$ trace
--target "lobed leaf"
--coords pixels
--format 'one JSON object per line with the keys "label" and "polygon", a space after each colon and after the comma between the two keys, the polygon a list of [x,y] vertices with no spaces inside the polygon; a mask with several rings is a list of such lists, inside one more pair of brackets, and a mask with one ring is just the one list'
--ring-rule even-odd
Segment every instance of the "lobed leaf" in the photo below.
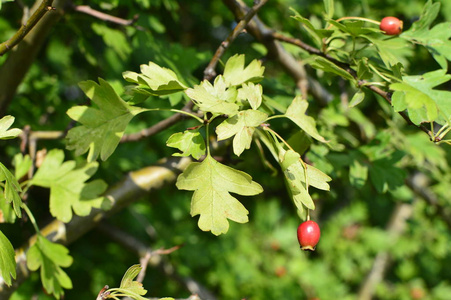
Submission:
{"label": "lobed leaf", "polygon": [[110,85],[104,80],[99,77],[99,85],[93,81],[88,81],[80,82],[79,86],[84,92],[99,108],[83,106],[78,106],[70,108],[66,113],[74,120],[80,122],[82,126],[75,127],[69,130],[67,137],[67,149],[74,150],[76,155],[80,155],[86,153],[89,149],[88,158],[89,162],[95,161],[99,155],[102,160],[106,160],[115,150],[128,124],[133,117],[142,112],[146,111],[146,109],[132,106],[121,99]]}
{"label": "lobed leaf", "polygon": [[267,114],[259,111],[253,110],[244,110],[246,111],[241,111],[237,114],[227,119],[217,126],[216,131],[218,137],[218,141],[227,139],[233,136],[235,136],[233,140],[233,148],[234,152],[238,157],[245,149],[249,149],[252,141],[252,137],[256,127],[263,123],[267,118]]}
{"label": "lobed leaf", "polygon": [[260,61],[254,60],[246,67],[244,67],[245,63],[245,56],[236,54],[228,59],[225,65],[224,70],[223,76],[227,86],[237,86],[249,82],[260,82],[263,78],[263,74],[265,69],[262,65]]}
{"label": "lobed leaf", "polygon": [[120,289],[126,290],[129,293],[140,295],[144,295],[148,292],[143,287],[142,283],[132,280],[136,277],[137,277],[140,272],[142,268],[139,264],[138,264],[131,266],[126,272],[121,280]]}
{"label": "lobed leaf", "polygon": [[30,183],[38,186],[50,188],[50,211],[53,216],[64,222],[69,222],[72,218],[72,211],[81,216],[85,216],[90,213],[92,208],[100,208],[105,200],[101,195],[105,191],[107,187],[106,183],[101,180],[96,180],[86,183],[86,182],[96,171],[99,163],[95,162],[88,163],[80,167],[76,167],[75,161],[70,161],[64,162],[64,154],[62,150],[56,149],[52,149],[47,155],[42,164],[32,179]]}
{"label": "lobed leaf", "polygon": [[68,249],[62,245],[54,243],[48,240],[43,236],[39,234],[35,244],[31,246],[27,253],[27,266],[32,272],[40,269],[41,279],[43,286],[48,293],[53,294],[57,299],[64,294],[63,288],[68,289],[72,289],[72,282],[68,275],[63,271],[61,267],[68,267],[72,264],[73,260],[69,253]]}
{"label": "lobed leaf", "polygon": [[311,117],[306,115],[306,111],[308,107],[308,102],[299,96],[296,96],[286,111],[285,116],[291,120],[303,130],[312,137],[321,142],[327,142],[318,132],[316,128],[316,124],[315,120]]}
{"label": "lobed leaf", "polygon": [[197,128],[194,130],[189,130],[182,132],[176,133],[170,136],[166,143],[167,146],[171,147],[176,148],[182,151],[182,153],[174,153],[173,156],[187,156],[191,155],[194,158],[198,160],[205,154],[206,148],[204,139]]}
{"label": "lobed leaf", "polygon": [[9,129],[14,122],[15,118],[13,116],[7,115],[0,119],[0,139],[11,139],[16,137],[21,134],[22,130],[17,128]]}
{"label": "lobed leaf", "polygon": [[250,103],[251,108],[255,110],[259,108],[262,102],[262,86],[259,84],[255,84],[251,82],[250,82],[242,85],[242,86],[238,91],[238,99],[241,100],[246,100]]}
{"label": "lobed leaf", "polygon": [[4,185],[3,198],[7,203],[12,203],[15,214],[20,218],[21,216],[21,210],[22,200],[19,194],[22,190],[17,180],[5,166],[0,162],[0,182],[5,181]]}
{"label": "lobed leaf", "polygon": [[159,96],[164,95],[175,93],[185,90],[187,87],[180,81],[175,73],[171,70],[167,68],[162,67],[150,61],[147,65],[141,65],[141,73],[132,72],[128,71],[123,73],[123,76],[126,81],[138,84],[141,92],[146,92],[147,94]]}
{"label": "lobed leaf", "polygon": [[185,92],[203,112],[210,112],[214,114],[225,114],[231,116],[237,113],[239,108],[238,104],[236,104],[237,96],[237,91],[234,87],[228,88],[228,87],[223,76],[219,75],[215,79],[213,86],[209,81],[205,80],[199,85],[197,85],[193,88],[188,88]]}
{"label": "lobed leaf", "polygon": [[204,231],[211,231],[214,235],[219,235],[228,231],[229,225],[227,219],[240,223],[244,223],[248,221],[248,210],[235,198],[229,194],[234,193],[242,195],[255,195],[260,193],[264,190],[260,185],[252,180],[251,176],[241,171],[236,170],[220,163],[215,160],[208,154],[204,161],[191,163],[183,173],[179,175],[176,185],[179,189],[194,191],[191,203],[191,216],[200,215],[198,224],[200,229]]}

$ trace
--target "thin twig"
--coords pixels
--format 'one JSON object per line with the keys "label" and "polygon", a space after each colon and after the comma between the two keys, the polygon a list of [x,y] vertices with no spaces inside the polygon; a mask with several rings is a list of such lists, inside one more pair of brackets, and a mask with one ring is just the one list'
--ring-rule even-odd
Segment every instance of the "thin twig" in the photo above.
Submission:
{"label": "thin twig", "polygon": [[247,25],[256,14],[258,11],[268,0],[261,0],[250,9],[246,14],[238,23],[233,30],[217,49],[212,59],[207,67],[204,72],[204,79],[209,80],[213,79],[216,75],[215,68],[221,57],[225,51],[236,38],[240,34],[241,34]]}
{"label": "thin twig", "polygon": [[[302,64],[298,61],[288,52],[284,48],[282,44],[273,37],[274,30],[265,25],[256,15],[248,24],[246,28],[249,33],[265,46],[268,52],[268,58],[278,61],[279,63],[294,80],[296,84],[301,91],[303,97],[306,98],[306,89],[320,104],[325,105],[332,100],[332,95],[314,79],[307,76],[307,74]],[[235,16],[235,20],[240,20],[250,9],[242,0],[223,0],[223,2]]]}
{"label": "thin twig", "polygon": [[[381,96],[391,105],[392,103],[390,93],[384,91],[378,87],[373,85],[368,84],[368,82],[364,80],[358,80],[356,73],[349,64],[341,62],[337,60],[329,55],[324,53],[318,49],[309,45],[298,39],[290,37],[285,36],[279,33],[272,33],[272,35],[275,39],[295,45],[303,49],[311,54],[322,56],[343,69],[351,75],[357,80],[360,87],[364,87]],[[435,142],[434,138],[434,134],[425,126],[421,124],[417,125],[413,123],[405,112],[401,111],[402,112],[398,112],[405,120],[409,124],[417,127],[423,131]]]}
{"label": "thin twig", "polygon": [[[131,19],[125,19],[110,15],[100,11],[94,9],[87,5],[76,5],[72,7],[75,11],[86,14],[101,20],[121,25],[126,26],[130,26],[134,24],[138,20],[139,16],[140,15],[136,15]],[[146,29],[140,26],[133,26],[137,29],[142,31]]]}
{"label": "thin twig", "polygon": [[35,12],[31,16],[26,23],[22,25],[19,29],[11,38],[4,42],[0,44],[0,56],[4,55],[7,52],[20,42],[27,34],[41,19],[47,12],[54,9],[52,6],[53,0],[43,0],[41,4]]}

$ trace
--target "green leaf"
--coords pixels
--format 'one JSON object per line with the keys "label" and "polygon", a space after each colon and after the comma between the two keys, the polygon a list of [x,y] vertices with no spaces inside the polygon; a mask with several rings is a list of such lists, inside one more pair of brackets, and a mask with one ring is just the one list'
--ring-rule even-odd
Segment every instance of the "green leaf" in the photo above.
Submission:
{"label": "green leaf", "polygon": [[237,114],[227,119],[217,126],[216,131],[218,137],[218,141],[227,139],[233,136],[235,136],[233,140],[233,146],[234,152],[238,157],[245,149],[249,149],[252,141],[252,137],[256,127],[263,123],[268,117],[265,113],[259,111],[253,110],[244,110],[246,111],[241,111]]}
{"label": "green leaf", "polygon": [[331,18],[333,17],[334,13],[334,0],[324,0],[325,11],[326,13],[326,17],[330,19]]}
{"label": "green leaf", "polygon": [[[446,74],[446,70],[437,70],[418,76],[403,76],[403,83],[395,83],[390,85],[390,89],[394,90],[393,99],[392,103],[395,111],[401,111],[405,109],[409,109],[409,116],[414,123],[418,125],[422,122],[429,121],[436,121],[439,115],[439,110],[448,121],[451,117],[451,106],[449,100],[451,92],[433,89],[438,86],[450,80],[451,79],[451,75]],[[422,118],[412,118],[413,113]]]}
{"label": "green leaf", "polygon": [[328,73],[332,73],[342,77],[345,79],[349,80],[352,84],[356,85],[356,81],[354,77],[348,72],[334,63],[327,59],[319,56],[315,56],[313,60],[309,61],[309,63],[312,67],[323,71]]}
{"label": "green leaf", "polygon": [[188,156],[190,155],[197,160],[205,154],[206,148],[204,139],[197,128],[194,130],[188,130],[182,133],[181,132],[171,135],[167,141],[167,146],[171,147],[176,148],[182,151],[182,153],[174,153],[173,156]]}
{"label": "green leaf", "polygon": [[57,299],[64,294],[63,288],[68,289],[72,289],[72,284],[71,280],[65,272],[60,267],[68,267],[72,264],[73,260],[69,253],[68,249],[62,245],[51,242],[41,235],[38,235],[36,242],[33,246],[31,246],[27,253],[27,266],[31,271],[35,271],[40,268],[41,279],[43,286],[48,293],[53,294]]}
{"label": "green leaf", "polygon": [[364,99],[365,97],[365,93],[361,90],[359,89],[354,95],[351,100],[349,104],[349,107],[354,107],[361,103]]}
{"label": "green leaf", "polygon": [[428,1],[425,5],[419,20],[413,23],[410,29],[402,33],[400,37],[414,42],[415,43],[422,44],[428,50],[443,69],[447,69],[447,60],[451,60],[451,43],[450,39],[451,35],[451,22],[446,22],[437,24],[431,29],[429,29],[432,24],[437,17],[440,11],[441,2],[432,3],[432,1]]}
{"label": "green leaf", "polygon": [[62,150],[54,149],[48,153],[40,167],[30,182],[34,185],[50,188],[50,211],[53,216],[62,221],[68,223],[72,218],[72,209],[77,215],[84,216],[88,215],[93,207],[100,208],[105,200],[101,195],[106,190],[107,186],[102,180],[96,180],[86,183],[86,182],[96,171],[99,163],[95,162],[88,163],[80,167],[76,167],[75,161],[68,161],[63,163],[64,159],[64,154]]}
{"label": "green leaf", "polygon": [[301,23],[303,27],[307,32],[313,39],[317,47],[321,47],[323,42],[322,42],[324,38],[327,38],[331,36],[334,31],[333,30],[319,29],[315,28],[313,24],[311,23],[309,19],[305,18],[298,13],[298,12],[293,9],[290,9],[296,14],[292,17]]}
{"label": "green leaf", "polygon": [[110,85],[104,80],[99,77],[99,85],[93,81],[88,81],[80,82],[80,87],[85,93],[98,107],[79,106],[73,107],[66,112],[74,120],[80,122],[82,126],[75,127],[69,130],[67,137],[67,149],[74,150],[76,155],[80,155],[86,153],[89,149],[88,160],[90,162],[96,160],[98,156],[104,161],[113,153],[119,142],[128,124],[133,117],[142,112],[146,111],[146,109],[131,106],[121,99]]}
{"label": "green leaf", "polygon": [[228,88],[223,76],[219,75],[215,79],[213,86],[209,81],[205,80],[199,85],[197,85],[193,88],[187,89],[185,92],[203,112],[210,112],[214,114],[225,114],[231,116],[237,113],[239,108],[238,104],[236,104],[237,96],[237,90],[234,88]]}
{"label": "green leaf", "polygon": [[398,151],[391,156],[375,160],[371,162],[369,170],[369,174],[371,181],[376,189],[380,193],[384,193],[388,190],[393,190],[400,186],[404,185],[404,181],[406,176],[406,172],[402,169],[396,166],[396,163],[404,156],[404,152]]}
{"label": "green leaf", "polygon": [[350,167],[349,176],[351,185],[358,189],[362,188],[365,184],[367,180],[368,176],[368,168],[365,164],[361,164],[359,160],[355,159],[352,163]]}
{"label": "green leaf", "polygon": [[17,180],[5,166],[0,162],[0,181],[5,181],[4,188],[4,192],[3,196],[7,203],[11,203],[12,202],[15,214],[20,218],[21,216],[21,210],[22,200],[19,195],[22,190]]}
{"label": "green leaf", "polygon": [[253,60],[245,69],[245,56],[236,54],[228,59],[225,65],[223,76],[224,76],[225,83],[229,86],[235,86],[243,84],[249,82],[260,82],[263,78],[263,74],[265,69],[258,60]]}
{"label": "green leaf", "polygon": [[294,98],[291,104],[286,111],[285,116],[291,120],[303,130],[312,137],[321,142],[327,142],[318,132],[316,128],[316,124],[315,120],[311,117],[306,115],[307,107],[308,109],[308,104],[307,100],[303,99],[299,96]]}
{"label": "green leaf", "polygon": [[14,249],[12,245],[5,235],[0,231],[0,274],[3,279],[8,286],[11,286],[12,281],[11,277],[16,279],[16,269],[15,254]]}
{"label": "green leaf", "polygon": [[260,185],[252,180],[251,176],[243,172],[221,164],[215,160],[208,154],[204,161],[200,163],[196,162],[191,163],[183,173],[178,177],[176,185],[179,189],[194,191],[191,204],[191,216],[200,215],[198,224],[200,229],[204,231],[211,231],[214,235],[219,235],[228,231],[229,225],[227,219],[240,223],[248,222],[248,211],[237,199],[229,194],[234,193],[242,195],[255,195],[260,193],[264,190]]}
{"label": "green leaf", "polygon": [[[307,184],[322,190],[329,190],[330,188],[328,183],[331,179],[331,178],[319,170],[310,165],[301,163],[299,154],[291,150],[286,151],[280,148],[280,164],[284,173],[287,186],[294,202],[300,213],[304,212],[305,208],[313,210],[315,209],[314,203],[308,191]],[[307,183],[306,180],[306,176],[305,167],[307,170]]]}
{"label": "green leaf", "polygon": [[138,264],[131,266],[126,272],[123,277],[120,285],[120,289],[126,290],[131,293],[134,294],[141,295],[145,295],[148,291],[143,288],[142,283],[133,280],[140,272],[142,268],[139,264]]}
{"label": "green leaf", "polygon": [[29,155],[24,156],[20,153],[15,155],[13,160],[13,164],[15,168],[15,178],[18,180],[22,178],[22,177],[26,175],[32,166],[33,163]]}
{"label": "green leaf", "polygon": [[0,139],[11,139],[16,137],[20,134],[23,131],[17,128],[9,129],[14,122],[15,118],[11,115],[7,115],[0,119]]}
{"label": "green leaf", "polygon": [[153,62],[149,62],[148,65],[141,65],[141,73],[137,73],[128,71],[123,73],[123,76],[126,81],[138,84],[141,92],[146,92],[147,94],[159,96],[164,95],[175,93],[185,90],[187,87],[181,82],[179,80],[176,74],[171,70],[167,68],[161,67]]}
{"label": "green leaf", "polygon": [[12,206],[7,202],[4,196],[4,192],[1,186],[0,188],[0,223],[14,223],[16,219],[16,215],[14,210]]}
{"label": "green leaf", "polygon": [[102,37],[104,42],[109,48],[114,50],[114,51],[121,59],[125,61],[131,53],[132,49],[129,42],[127,40],[125,35],[123,31],[115,29],[113,29],[102,23],[92,23],[92,28],[94,32]]}
{"label": "green leaf", "polygon": [[241,100],[247,100],[252,108],[253,109],[255,110],[259,108],[262,102],[262,86],[259,84],[255,84],[251,82],[249,82],[249,83],[241,85],[243,86],[238,90],[238,99]]}

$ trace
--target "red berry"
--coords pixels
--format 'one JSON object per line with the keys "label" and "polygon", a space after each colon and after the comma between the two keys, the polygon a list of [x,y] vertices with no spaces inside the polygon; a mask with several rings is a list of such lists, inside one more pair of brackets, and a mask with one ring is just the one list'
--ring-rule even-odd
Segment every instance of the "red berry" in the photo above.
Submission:
{"label": "red berry", "polygon": [[386,35],[398,35],[402,32],[403,26],[403,22],[397,18],[389,16],[390,17],[385,17],[381,20],[380,25],[380,29],[385,32]]}
{"label": "red berry", "polygon": [[297,235],[300,246],[302,250],[307,250],[314,251],[316,246],[319,241],[320,237],[320,229],[317,223],[313,221],[309,220],[300,224],[297,230]]}

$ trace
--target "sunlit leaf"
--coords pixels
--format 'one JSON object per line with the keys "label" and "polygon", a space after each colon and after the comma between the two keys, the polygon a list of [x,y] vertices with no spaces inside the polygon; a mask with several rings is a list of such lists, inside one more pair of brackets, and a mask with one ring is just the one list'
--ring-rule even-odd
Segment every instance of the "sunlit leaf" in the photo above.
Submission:
{"label": "sunlit leaf", "polygon": [[176,185],[180,189],[194,191],[191,203],[191,216],[200,215],[198,224],[200,229],[204,231],[211,231],[214,235],[219,235],[228,231],[229,226],[228,219],[240,223],[244,223],[248,221],[248,211],[237,199],[229,194],[232,193],[249,196],[261,193],[263,189],[260,185],[252,180],[251,176],[243,172],[224,165],[216,161],[208,154],[204,161],[191,163],[183,173],[178,177]]}
{"label": "sunlit leaf", "polygon": [[[21,215],[21,210],[22,200],[19,194],[22,190],[17,180],[5,166],[0,162],[0,182],[5,181],[3,189],[3,196],[7,203],[11,203],[12,201],[14,211],[16,215],[20,218],[22,214]],[[1,187],[0,190],[1,192]]]}
{"label": "sunlit leaf", "polygon": [[167,141],[167,146],[176,148],[182,151],[182,153],[174,153],[173,156],[187,156],[191,155],[193,158],[198,159],[204,155],[205,155],[206,148],[204,139],[200,133],[197,129],[193,130],[188,130],[181,133],[181,132],[171,135]]}
{"label": "sunlit leaf", "polygon": [[218,136],[218,140],[224,140],[229,138],[235,136],[233,140],[233,146],[234,152],[238,157],[245,149],[249,149],[252,141],[252,136],[254,132],[256,127],[257,127],[266,120],[268,116],[264,113],[259,111],[253,110],[240,111],[240,112],[232,117],[227,119],[217,126],[216,131]]}
{"label": "sunlit leaf", "polygon": [[225,65],[223,76],[225,81],[228,86],[235,86],[240,85],[247,82],[260,82],[263,78],[263,74],[265,69],[262,65],[260,61],[254,60],[245,68],[245,56],[236,54],[228,59]]}
{"label": "sunlit leaf", "polygon": [[119,97],[111,86],[104,80],[99,77],[99,85],[93,81],[86,81],[79,83],[80,87],[91,100],[96,104],[98,108],[83,106],[74,106],[66,112],[72,119],[77,121],[83,125],[70,129],[67,135],[67,149],[74,150],[76,155],[81,155],[89,150],[88,157],[89,162],[96,160],[99,155],[102,160],[106,160],[115,150],[128,124],[133,117],[146,110],[141,108],[132,106],[128,104]]}
{"label": "sunlit leaf", "polygon": [[316,124],[315,120],[311,117],[306,115],[306,113],[308,106],[308,102],[299,96],[294,98],[291,104],[286,111],[285,116],[291,120],[309,135],[317,140],[321,142],[327,142],[318,132],[316,128]]}
{"label": "sunlit leaf", "polygon": [[75,161],[68,161],[64,162],[64,154],[62,150],[56,149],[52,149],[47,155],[42,164],[31,181],[31,184],[44,187],[50,188],[50,211],[53,216],[64,222],[69,222],[72,218],[72,210],[78,215],[83,216],[88,215],[93,207],[100,208],[105,198],[100,195],[106,190],[107,186],[102,180],[95,180],[85,183],[96,171],[98,167],[98,162],[91,162],[77,168]]}
{"label": "sunlit leaf", "polygon": [[21,135],[22,130],[15,128],[9,129],[14,122],[15,118],[13,116],[7,115],[0,119],[0,139],[11,139],[17,137],[20,133]]}
{"label": "sunlit leaf", "polygon": [[228,88],[223,76],[217,76],[213,86],[209,81],[205,80],[199,85],[197,85],[193,88],[187,89],[186,93],[203,112],[210,112],[216,114],[225,114],[231,116],[237,113],[239,107],[236,103],[237,97],[237,91],[234,87]]}

